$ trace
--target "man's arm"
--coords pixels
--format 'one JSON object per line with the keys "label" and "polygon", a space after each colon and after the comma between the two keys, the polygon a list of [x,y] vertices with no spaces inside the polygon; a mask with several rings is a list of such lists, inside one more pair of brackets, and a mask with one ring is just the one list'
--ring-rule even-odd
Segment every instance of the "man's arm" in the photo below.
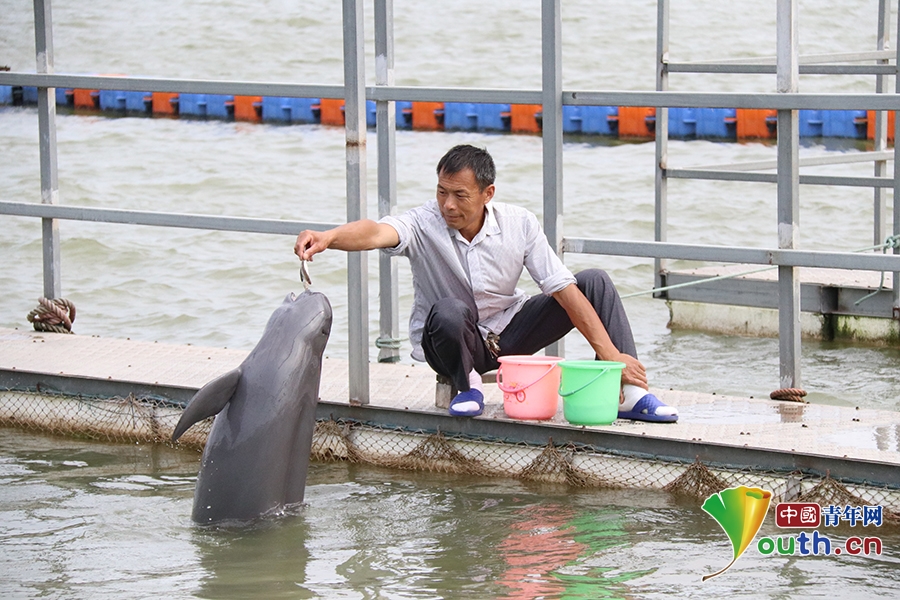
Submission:
{"label": "man's arm", "polygon": [[329,248],[347,251],[359,251],[395,247],[399,242],[399,236],[394,228],[389,225],[370,220],[361,220],[348,223],[333,229],[322,232],[308,230],[299,234],[295,244],[294,251],[301,260],[312,260],[312,256]]}
{"label": "man's arm", "polygon": [[623,362],[626,366],[622,374],[622,382],[632,384],[648,390],[647,377],[645,367],[635,357],[619,352],[611,340],[606,329],[589,301],[577,286],[573,283],[552,295],[566,311],[571,321],[588,342],[601,360]]}

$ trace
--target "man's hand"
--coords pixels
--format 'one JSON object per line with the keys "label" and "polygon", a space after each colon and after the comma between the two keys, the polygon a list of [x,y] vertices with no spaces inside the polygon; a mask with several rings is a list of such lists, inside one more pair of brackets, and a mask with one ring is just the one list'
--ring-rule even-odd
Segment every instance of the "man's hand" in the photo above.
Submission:
{"label": "man's hand", "polygon": [[302,260],[311,260],[314,255],[329,248],[338,250],[351,251],[363,251],[381,248],[389,248],[399,244],[399,237],[396,230],[392,226],[369,220],[360,220],[351,222],[326,231],[317,231],[307,230],[299,234],[294,247],[295,254]]}
{"label": "man's hand", "polygon": [[329,247],[330,241],[328,234],[330,232],[323,232],[307,230],[300,233],[297,238],[294,248],[295,254],[302,260],[307,260],[312,261],[313,255],[323,251]]}
{"label": "man's hand", "polygon": [[631,384],[640,387],[644,389],[648,389],[648,380],[645,367],[638,359],[624,353],[620,353],[619,357],[615,360],[626,365],[622,373],[622,384]]}
{"label": "man's hand", "polygon": [[592,347],[600,360],[620,362],[626,365],[622,373],[622,383],[635,385],[648,390],[648,382],[645,368],[642,363],[632,356],[620,352],[611,341],[605,327],[590,303],[578,287],[573,283],[552,295],[564,309],[575,326]]}

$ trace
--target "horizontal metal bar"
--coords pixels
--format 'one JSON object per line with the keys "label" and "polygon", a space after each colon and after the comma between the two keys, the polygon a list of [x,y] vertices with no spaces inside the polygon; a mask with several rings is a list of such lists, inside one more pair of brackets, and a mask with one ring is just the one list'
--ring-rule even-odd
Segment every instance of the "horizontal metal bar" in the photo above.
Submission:
{"label": "horizontal metal bar", "polygon": [[651,258],[661,258],[728,263],[752,264],[879,271],[900,271],[900,255],[868,253],[834,252],[779,249],[768,249],[682,244],[663,242],[647,242],[566,237],[562,243],[563,252]]}
{"label": "horizontal metal bar", "polygon": [[[660,107],[739,108],[789,110],[900,110],[900,94],[781,94],[775,93],[753,94],[733,92],[716,93],[637,91],[563,91],[563,104],[577,105]],[[344,87],[336,85],[303,85],[275,83],[144,78],[0,72],[0,85],[157,92],[225,94],[319,98],[343,98]],[[367,99],[387,101],[415,101],[541,104],[541,92],[533,90],[375,86],[366,89]]]}
{"label": "horizontal metal bar", "polygon": [[[677,244],[657,242],[638,242],[619,240],[602,240],[583,238],[564,238],[563,250],[567,252],[721,262],[886,271],[900,271],[900,255],[896,255],[790,250],[773,250],[749,248]],[[324,230],[334,227],[339,224],[190,214],[167,213],[27,203],[0,202],[0,214],[45,218],[225,231],[294,235],[305,229]]]}
{"label": "horizontal metal bar", "polygon": [[0,85],[43,87],[66,89],[88,89],[128,91],[180,93],[197,93],[227,95],[289,97],[312,98],[343,98],[344,90],[343,85],[312,84],[304,85],[281,83],[204,80],[122,77],[92,75],[44,74],[13,72],[0,72]]}
{"label": "horizontal metal bar", "polygon": [[[858,62],[874,60],[892,60],[896,58],[896,52],[888,50],[876,50],[874,51],[826,53],[802,55],[798,56],[798,64],[805,65],[844,62]],[[765,56],[763,57],[750,57],[715,60],[686,62],[680,64],[729,64],[733,65],[744,64],[776,64],[776,56]]]}
{"label": "horizontal metal bar", "polygon": [[799,175],[799,183],[803,185],[821,185],[851,187],[886,188],[894,188],[894,179],[891,177],[864,177],[842,176],[820,175]]}
{"label": "horizontal metal bar", "polygon": [[769,173],[762,173],[742,171],[729,171],[716,169],[712,170],[696,169],[666,169],[664,176],[670,179],[690,179],[755,182],[768,183],[775,183],[777,180],[777,174]]}
{"label": "horizontal metal bar", "polygon": [[673,107],[701,108],[734,108],[791,110],[900,110],[900,94],[833,94],[765,93],[760,94],[737,92],[709,93],[686,92],[626,91],[563,91],[563,104],[599,106]]}
{"label": "horizontal metal bar", "polygon": [[[350,421],[370,426],[428,433],[439,431],[445,435],[544,446],[551,440],[557,445],[571,444],[629,457],[688,462],[699,460],[711,467],[751,467],[762,470],[773,470],[787,473],[796,471],[823,476],[827,474],[839,480],[900,487],[900,471],[895,464],[804,453],[763,449],[709,442],[681,440],[622,432],[605,431],[588,428],[481,417],[459,418],[440,412],[395,409],[370,405],[360,406],[324,401],[319,401],[316,407],[316,420]],[[0,369],[0,389],[94,397],[126,397],[131,393],[137,397],[168,400],[176,404],[185,405],[197,390],[189,387],[162,386]]]}
{"label": "horizontal metal bar", "polygon": [[376,86],[367,88],[367,98],[371,100],[384,101],[458,102],[506,104],[528,104],[537,105],[542,104],[542,92],[537,90],[491,89],[461,88],[435,88],[400,86]]}
{"label": "horizontal metal bar", "polygon": [[[90,89],[182,93],[201,93],[226,95],[325,98],[339,99],[344,97],[344,85],[304,85],[277,83],[121,77],[86,75],[44,74],[9,72],[0,72],[0,85],[47,87],[66,89]],[[541,92],[531,90],[375,86],[366,88],[367,100],[384,101],[417,101],[494,103],[541,104]]]}
{"label": "horizontal metal bar", "polygon": [[[777,183],[777,174],[737,171],[690,169],[666,169],[665,176],[672,179],[691,179]],[[799,175],[799,183],[806,185],[827,185],[853,187],[888,188],[894,188],[894,178],[878,177],[853,177],[818,175]]]}
{"label": "horizontal metal bar", "polygon": [[[895,152],[891,151],[861,152],[850,154],[840,152],[800,158],[799,163],[800,167],[880,161],[893,161]],[[716,165],[707,165],[692,167],[698,170],[749,171],[777,169],[777,160],[770,160],[746,162]]]}
{"label": "horizontal metal bar", "polygon": [[0,201],[0,214],[43,218],[169,227],[209,230],[288,235],[296,235],[307,229],[323,231],[334,227],[339,224],[283,220],[156,212],[72,206]]}
{"label": "horizontal metal bar", "polygon": [[[705,73],[728,74],[776,74],[776,66],[764,64],[725,64],[724,63],[668,63],[667,68],[670,73]],[[798,72],[802,75],[895,75],[898,70],[896,65],[801,65]]]}

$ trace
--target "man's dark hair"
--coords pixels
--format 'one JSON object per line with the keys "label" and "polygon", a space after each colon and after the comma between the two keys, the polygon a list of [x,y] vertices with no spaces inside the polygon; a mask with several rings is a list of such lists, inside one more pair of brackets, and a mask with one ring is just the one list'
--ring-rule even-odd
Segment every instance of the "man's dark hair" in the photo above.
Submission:
{"label": "man's dark hair", "polygon": [[439,177],[443,173],[453,175],[470,168],[481,191],[495,182],[496,171],[493,159],[487,150],[466,144],[461,144],[452,148],[440,159],[436,170]]}

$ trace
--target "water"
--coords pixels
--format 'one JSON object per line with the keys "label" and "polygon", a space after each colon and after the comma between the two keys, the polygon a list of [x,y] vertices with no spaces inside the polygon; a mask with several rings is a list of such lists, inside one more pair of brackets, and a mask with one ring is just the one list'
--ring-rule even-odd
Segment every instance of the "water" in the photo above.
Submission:
{"label": "water", "polygon": [[[720,598],[733,595],[749,598],[789,597],[800,588],[804,598],[832,597],[838,588],[857,598],[893,597],[900,580],[900,538],[895,531],[878,531],[886,549],[880,557],[799,557],[762,556],[752,547],[723,575],[701,584],[700,577],[723,568],[731,558],[731,547],[718,525],[694,504],[681,503],[664,493],[640,491],[584,491],[499,480],[405,472],[342,464],[312,464],[304,504],[281,518],[243,527],[221,528],[192,526],[189,517],[199,455],[152,445],[111,445],[0,429],[0,594],[5,598],[347,598],[660,598],[675,597]],[[827,530],[833,540],[864,532],[857,530]],[[766,523],[759,536],[783,533]]]}
{"label": "water", "polygon": [[[10,484],[0,488],[4,546],[1,580],[5,595],[237,597],[258,585],[275,597],[447,597],[464,592],[496,597],[544,593],[502,587],[507,549],[521,568],[535,568],[549,596],[576,596],[749,595],[862,593],[863,585],[873,595],[892,586],[894,563],[869,559],[784,559],[747,555],[725,576],[700,586],[698,576],[719,569],[730,550],[708,516],[661,494],[534,489],[515,484],[317,465],[310,476],[309,505],[291,518],[240,531],[199,531],[187,522],[197,458],[158,448],[88,444],[3,431],[2,465]],[[58,119],[60,198],[62,204],[334,222],[345,220],[344,138],[340,128],[74,115],[61,110]],[[288,292],[300,290],[293,238],[62,221],[62,292],[78,306],[76,333],[250,349],[271,312]],[[60,0],[53,5],[56,71],[336,84],[342,82],[340,3],[230,2],[77,3]],[[537,88],[540,84],[540,2],[459,2],[442,4],[395,0],[397,84]],[[625,300],[652,386],[762,397],[778,386],[777,341],[668,330],[665,304],[644,296]],[[642,240],[653,239],[653,144],[571,137],[564,148],[565,231],[567,235]],[[656,3],[646,0],[609,5],[582,0],[563,3],[564,89],[653,89]],[[398,211],[433,198],[435,163],[449,146],[461,142],[485,144],[498,162],[498,197],[541,213],[541,140],[533,136],[400,131],[397,136]],[[670,181],[670,242],[776,247],[774,185]],[[672,3],[671,55],[676,61],[774,54],[775,0],[728,3],[695,0]],[[803,378],[812,401],[897,409],[897,349],[833,343],[803,343]],[[854,249],[871,245],[871,190],[802,187],[800,246],[807,249]],[[0,326],[27,328],[26,315],[42,292],[40,230],[34,219],[4,217],[0,235]],[[801,53],[874,49],[877,1],[801,2]],[[0,107],[0,199],[38,202],[40,191],[36,109]],[[347,356],[345,258],[338,252],[319,254],[310,269],[316,288],[328,294],[336,312],[328,355]],[[30,2],[3,2],[0,23],[0,62],[18,71],[35,68]],[[770,144],[672,141],[671,167],[774,158]],[[609,270],[623,294],[652,287],[652,261],[615,257],[567,255],[573,270],[595,265]],[[672,90],[774,91],[774,76],[672,75]],[[871,77],[801,77],[801,91],[868,92],[875,89]],[[577,554],[522,551],[516,542],[545,534],[563,546],[584,544]],[[867,150],[867,142],[805,141],[802,154]],[[402,336],[412,301],[408,266],[400,262]],[[370,338],[377,336],[375,255],[370,258]],[[369,215],[376,215],[375,156],[369,148]],[[871,176],[871,166],[849,165],[808,171]],[[568,357],[588,358],[587,345],[570,335]],[[367,26],[369,81],[374,84],[371,26]]]}

